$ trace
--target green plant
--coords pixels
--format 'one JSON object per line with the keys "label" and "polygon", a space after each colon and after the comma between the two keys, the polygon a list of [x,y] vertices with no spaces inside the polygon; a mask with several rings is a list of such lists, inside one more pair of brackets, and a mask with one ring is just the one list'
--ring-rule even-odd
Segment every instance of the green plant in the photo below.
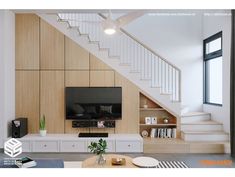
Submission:
{"label": "green plant", "polygon": [[46,123],[45,119],[45,115],[44,115],[40,118],[39,125],[40,130],[45,130]]}
{"label": "green plant", "polygon": [[97,155],[104,154],[106,149],[107,149],[107,144],[106,140],[101,139],[97,142],[99,143],[94,142],[90,142],[92,143],[87,147],[91,150],[89,151]]}

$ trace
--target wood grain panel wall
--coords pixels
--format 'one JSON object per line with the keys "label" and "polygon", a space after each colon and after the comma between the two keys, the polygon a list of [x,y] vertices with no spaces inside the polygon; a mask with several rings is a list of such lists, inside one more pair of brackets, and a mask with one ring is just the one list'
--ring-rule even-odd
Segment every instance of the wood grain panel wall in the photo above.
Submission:
{"label": "wood grain panel wall", "polygon": [[41,69],[64,69],[64,35],[53,27],[43,20],[41,18],[40,23],[40,65]]}
{"label": "wood grain panel wall", "polygon": [[78,45],[73,41],[67,37],[65,37],[65,69],[68,70],[89,70],[89,52],[84,49]]}
{"label": "wood grain panel wall", "polygon": [[15,44],[16,54],[16,69],[39,69],[39,17],[33,14],[17,14],[15,17],[15,32],[16,36],[15,40],[16,46]]}
{"label": "wood grain panel wall", "polygon": [[41,116],[44,114],[46,118],[46,128],[49,134],[50,133],[64,133],[64,81],[64,71],[41,71],[40,76],[40,112]]}
{"label": "wood grain panel wall", "polygon": [[[18,24],[16,38],[19,39],[16,43],[16,49],[19,50],[16,57],[17,62],[19,62],[16,68],[17,75],[16,78],[17,97],[16,104],[17,116],[26,116],[29,118],[30,126],[30,133],[38,133],[38,126],[39,116],[45,114],[46,118],[46,127],[49,133],[70,133],[102,131],[113,133],[138,133],[139,107],[139,95],[138,88],[126,79],[118,74],[103,62],[85,50],[44,21],[38,18],[37,16],[29,14],[24,14],[24,17],[19,18],[16,23],[19,23],[25,19],[27,19],[26,25],[30,26],[34,24],[34,30],[36,33],[32,32],[31,36],[36,36],[38,31],[40,37],[30,40],[27,39],[27,35],[22,31],[25,29]],[[69,87],[80,87],[99,86],[108,87],[119,86],[123,87],[123,119],[118,121],[116,129],[76,129],[72,128],[72,120],[65,120],[64,97],[64,91],[66,86]],[[25,46],[33,47],[32,51],[38,51],[28,55],[28,59],[21,61],[25,55],[26,47],[18,46],[22,44]],[[30,60],[29,57],[34,54],[35,55],[35,59]],[[30,43],[38,43],[32,45]],[[21,68],[21,72],[17,70]]]}
{"label": "wood grain panel wall", "polygon": [[90,71],[90,86],[93,87],[114,87],[114,71],[104,71],[98,70],[96,71]]}
{"label": "wood grain panel wall", "polygon": [[112,68],[111,68],[106,64],[93,55],[91,53],[90,55],[90,70],[112,70]]}
{"label": "wood grain panel wall", "polygon": [[66,87],[89,87],[90,80],[88,79],[90,78],[89,75],[89,71],[65,71],[65,75],[66,75],[65,79]]}
{"label": "wood grain panel wall", "polygon": [[39,129],[39,101],[39,71],[16,71],[16,117],[27,117],[28,119],[28,124],[29,130],[28,128],[29,133],[37,133]]}
{"label": "wood grain panel wall", "polygon": [[115,86],[118,87],[122,87],[122,120],[118,120],[116,123],[116,127],[115,132],[118,133],[139,133],[139,113],[138,108],[139,110],[139,91],[138,87],[137,87],[128,80],[116,72],[115,75]]}

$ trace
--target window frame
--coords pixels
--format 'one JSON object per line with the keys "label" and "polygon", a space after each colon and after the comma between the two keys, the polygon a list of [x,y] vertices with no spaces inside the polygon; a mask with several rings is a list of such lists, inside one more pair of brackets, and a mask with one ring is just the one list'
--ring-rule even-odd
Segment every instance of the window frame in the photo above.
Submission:
{"label": "window frame", "polygon": [[[207,62],[210,60],[216,59],[217,58],[222,57],[223,45],[223,40],[222,31],[219,32],[209,37],[204,40],[203,41],[203,104],[213,105],[218,106],[222,106],[223,100],[221,104],[209,102],[207,96],[208,92],[207,83],[208,85],[207,76]],[[220,38],[221,38],[221,49],[210,53],[208,54],[206,54],[206,44],[211,42],[219,38]],[[223,61],[223,58],[222,59]]]}

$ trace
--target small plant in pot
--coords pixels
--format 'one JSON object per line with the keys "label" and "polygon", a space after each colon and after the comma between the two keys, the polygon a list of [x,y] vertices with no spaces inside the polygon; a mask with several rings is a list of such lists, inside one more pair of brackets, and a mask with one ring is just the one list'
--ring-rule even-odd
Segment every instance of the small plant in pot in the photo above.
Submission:
{"label": "small plant in pot", "polygon": [[45,136],[46,136],[47,131],[45,125],[46,127],[45,115],[43,115],[40,119],[39,123],[40,135],[44,137]]}
{"label": "small plant in pot", "polygon": [[97,144],[97,142],[91,142],[91,144],[87,147],[91,150],[89,151],[97,155],[97,162],[100,166],[101,165],[106,163],[106,161],[104,157],[105,150],[107,149],[107,144],[106,140],[100,139]]}

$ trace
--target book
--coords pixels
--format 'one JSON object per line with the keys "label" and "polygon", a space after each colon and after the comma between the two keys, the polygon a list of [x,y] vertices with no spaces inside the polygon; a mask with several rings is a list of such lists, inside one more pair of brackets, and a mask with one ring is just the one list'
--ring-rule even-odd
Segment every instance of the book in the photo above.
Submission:
{"label": "book", "polygon": [[172,130],[173,129],[169,128],[167,130],[167,138],[172,138],[171,134]]}
{"label": "book", "polygon": [[173,128],[172,131],[172,138],[176,138],[176,128]]}
{"label": "book", "polygon": [[20,168],[28,168],[36,166],[38,164],[36,162],[28,157],[24,157],[20,159],[18,159],[15,161],[15,165],[16,165]]}

